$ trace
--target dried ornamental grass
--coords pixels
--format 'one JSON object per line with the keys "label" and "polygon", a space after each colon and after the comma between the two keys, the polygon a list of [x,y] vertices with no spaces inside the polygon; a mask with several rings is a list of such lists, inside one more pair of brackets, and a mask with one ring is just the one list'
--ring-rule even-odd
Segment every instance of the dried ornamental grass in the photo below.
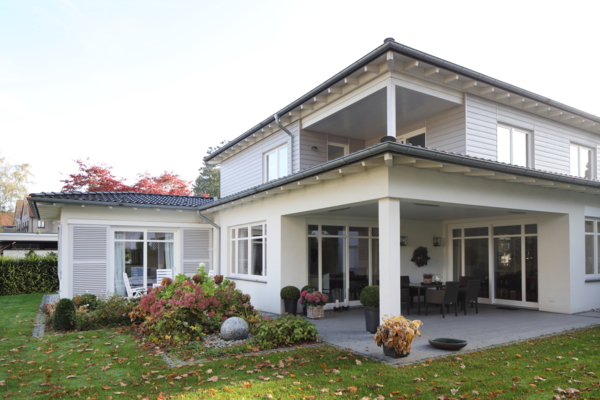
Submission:
{"label": "dried ornamental grass", "polygon": [[388,348],[392,348],[398,353],[404,355],[409,353],[411,349],[411,344],[417,335],[422,336],[419,328],[423,323],[419,320],[410,321],[402,316],[393,316],[389,317],[386,315],[382,318],[383,324],[379,326],[374,336],[374,340],[378,347],[384,346]]}

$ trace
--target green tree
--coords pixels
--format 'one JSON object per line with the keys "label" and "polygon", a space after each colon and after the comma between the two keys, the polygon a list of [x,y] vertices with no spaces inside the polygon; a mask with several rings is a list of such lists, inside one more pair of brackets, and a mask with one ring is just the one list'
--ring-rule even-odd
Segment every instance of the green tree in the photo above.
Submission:
{"label": "green tree", "polygon": [[30,179],[32,176],[30,165],[26,163],[22,164],[12,164],[9,162],[0,153],[0,211],[5,211],[12,210],[16,201],[17,200],[25,198],[28,192],[27,185],[31,183]]}
{"label": "green tree", "polygon": [[[199,170],[200,174],[193,185],[194,195],[201,196],[220,197],[220,169],[219,165],[211,164],[203,160],[203,166]],[[228,142],[223,140],[217,147],[208,147],[207,154],[210,155]]]}

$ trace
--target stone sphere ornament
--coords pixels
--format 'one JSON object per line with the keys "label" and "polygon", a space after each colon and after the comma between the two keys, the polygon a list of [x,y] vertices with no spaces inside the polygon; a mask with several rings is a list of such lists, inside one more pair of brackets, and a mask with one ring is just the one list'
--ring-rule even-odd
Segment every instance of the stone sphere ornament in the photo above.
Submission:
{"label": "stone sphere ornament", "polygon": [[228,341],[233,340],[242,340],[247,338],[249,334],[249,328],[245,320],[241,318],[237,317],[233,317],[226,320],[222,325],[220,331],[220,335],[221,339]]}

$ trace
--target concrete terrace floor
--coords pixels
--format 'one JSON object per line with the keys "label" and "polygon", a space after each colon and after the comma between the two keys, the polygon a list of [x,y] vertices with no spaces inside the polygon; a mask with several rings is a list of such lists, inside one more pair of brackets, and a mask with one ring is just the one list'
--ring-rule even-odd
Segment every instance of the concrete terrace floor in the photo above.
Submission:
{"label": "concrete terrace floor", "polygon": [[[438,307],[430,310],[429,316],[425,316],[423,309],[420,315],[416,315],[417,309],[411,310],[411,315],[406,317],[411,320],[418,319],[424,323],[421,327],[422,337],[417,337],[413,343],[411,353],[408,357],[396,359],[384,356],[382,348],[378,347],[373,340],[373,334],[366,332],[363,307],[359,307],[341,312],[325,311],[324,319],[312,320],[319,332],[319,336],[329,344],[395,365],[408,364],[431,358],[441,357],[453,354],[458,354],[537,337],[558,333],[569,330],[600,325],[600,312],[593,311],[571,315],[552,313],[523,309],[507,309],[500,306],[479,305],[479,313],[475,315],[475,309],[467,308],[467,315],[460,313],[455,318],[453,310],[443,319]],[[428,339],[443,338],[467,339],[468,345],[461,350],[452,352],[433,348],[429,345]]]}

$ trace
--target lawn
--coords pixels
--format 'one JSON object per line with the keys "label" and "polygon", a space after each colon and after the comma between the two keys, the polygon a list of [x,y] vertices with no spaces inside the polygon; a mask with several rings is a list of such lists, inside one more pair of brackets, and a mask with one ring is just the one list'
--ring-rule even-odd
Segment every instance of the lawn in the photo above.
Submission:
{"label": "lawn", "polygon": [[6,397],[22,398],[143,399],[171,398],[186,399],[249,399],[254,397],[290,399],[343,398],[374,399],[378,398],[467,399],[552,399],[557,388],[580,390],[569,398],[600,399],[600,328],[584,329],[564,334],[402,367],[389,366],[329,346],[309,347],[297,350],[264,354],[238,355],[225,359],[176,368],[168,367],[161,352],[143,350],[128,329],[116,329],[31,338],[33,323],[42,295],[0,296],[0,366],[0,394]]}

